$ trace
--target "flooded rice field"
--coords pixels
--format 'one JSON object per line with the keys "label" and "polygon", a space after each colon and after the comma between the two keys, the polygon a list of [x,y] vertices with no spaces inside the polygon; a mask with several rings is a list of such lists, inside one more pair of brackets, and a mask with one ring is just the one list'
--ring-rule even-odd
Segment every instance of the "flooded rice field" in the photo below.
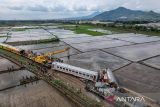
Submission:
{"label": "flooded rice field", "polygon": [[28,30],[20,31],[11,31],[10,34],[11,37],[6,41],[9,42],[24,41],[34,40],[38,40],[51,38],[55,37],[46,31],[47,30],[41,29],[26,29]]}
{"label": "flooded rice field", "polygon": [[76,55],[74,55],[70,56],[69,60],[68,58],[63,58],[64,62],[72,65],[87,69],[92,70],[97,72],[98,70],[103,69],[110,68],[111,70],[115,70],[130,63],[129,61],[125,60],[120,58],[104,52],[102,51],[94,51],[90,52],[87,52]]}
{"label": "flooded rice field", "polygon": [[0,35],[3,34],[5,34],[9,32],[10,28],[11,27],[0,27]]}
{"label": "flooded rice field", "polygon": [[62,95],[55,89],[46,83],[40,80],[41,81],[35,82],[32,84],[27,84],[25,87],[24,85],[13,88],[0,92],[0,107],[54,107],[76,107],[69,101],[68,101],[66,97]]}
{"label": "flooded rice field", "polygon": [[74,33],[74,32],[70,30],[60,29],[48,29],[48,31],[56,35],[73,35]]}
{"label": "flooded rice field", "polygon": [[2,42],[6,41],[7,38],[5,37],[0,37],[0,43],[4,43]]}
{"label": "flooded rice field", "polygon": [[53,34],[58,36],[58,38],[64,38],[77,37],[84,37],[89,36],[91,35],[83,34],[76,34],[72,31],[71,30],[57,29],[49,29],[47,30]]}
{"label": "flooded rice field", "polygon": [[18,48],[28,50],[35,50],[48,48],[52,48],[61,46],[66,45],[64,42],[55,42],[51,43],[45,43],[37,44],[29,45],[25,45],[15,46]]}
{"label": "flooded rice field", "polygon": [[[51,86],[44,82],[45,81],[40,80],[30,83],[24,84],[26,85],[21,85],[20,82],[23,79],[32,76],[32,77],[35,76],[35,75],[27,70],[19,70],[15,71],[9,71],[4,73],[0,73],[0,107],[53,107],[54,104],[54,107],[75,107],[75,105],[63,95]],[[15,67],[13,68],[20,67],[15,64],[4,58],[0,57],[0,71],[3,70],[8,70],[7,68],[11,66]]]}
{"label": "flooded rice field", "polygon": [[[117,79],[120,85],[137,92],[147,96],[153,99],[158,102],[160,102],[159,98],[160,96],[160,91],[159,93],[160,87],[160,81],[159,76],[160,70],[159,70],[155,68],[159,68],[159,58],[157,55],[160,55],[160,44],[159,37],[149,37],[148,35],[129,33],[126,33],[122,34],[105,35],[104,38],[110,38],[111,40],[104,40],[95,39],[99,37],[97,37],[94,39],[90,39],[90,37],[83,37],[83,39],[71,38],[62,39],[62,41],[66,41],[65,42],[78,50],[84,52],[76,55],[70,56],[70,59],[64,58],[63,59],[65,62],[75,66],[78,66],[83,68],[92,70],[97,71],[101,69],[107,68],[111,68],[115,73]],[[145,65],[138,62],[138,61],[142,61],[144,60]],[[151,58],[155,56],[157,56],[157,57],[153,58]],[[152,42],[150,43],[145,43],[147,42]],[[105,49],[105,48],[109,48],[110,49]],[[90,51],[91,52],[86,52],[86,51]],[[140,43],[138,44],[135,43]],[[127,46],[124,45],[129,45]]]}
{"label": "flooded rice field", "polygon": [[150,57],[152,57],[160,54],[160,42],[154,42],[152,43],[140,44],[136,45],[126,46],[114,48],[108,49],[104,49],[104,51],[108,52],[121,57],[128,59],[132,61],[140,61]]}
{"label": "flooded rice field", "polygon": [[159,41],[160,39],[160,37],[152,36],[152,37],[138,36],[131,36],[133,37],[121,38],[119,39],[122,40],[136,43],[141,43],[150,42]]}
{"label": "flooded rice field", "polygon": [[7,36],[6,38],[7,34],[6,33],[2,33],[2,35],[0,32],[0,43],[4,42],[5,40],[6,42]]}
{"label": "flooded rice field", "polygon": [[89,29],[87,30],[99,32],[107,34],[111,34],[115,33],[108,30],[98,28],[96,29]]}
{"label": "flooded rice field", "polygon": [[[66,47],[70,47],[70,51],[58,54],[53,56],[54,57],[63,58],[64,62],[76,66],[91,70],[97,71],[101,69],[109,68],[114,71],[117,80],[120,85],[132,90],[143,94],[159,102],[160,94],[159,89],[160,91],[160,69],[160,56],[160,38],[155,36],[149,37],[148,35],[129,33],[117,34],[107,35],[95,37],[89,35],[83,34],[74,34],[74,32],[69,30],[60,29],[55,26],[44,27],[47,31],[42,28],[34,29],[30,29],[23,31],[11,31],[10,34],[11,38],[8,39],[8,41],[19,41],[36,39],[50,38],[56,35],[60,38],[61,42],[41,44],[27,45],[21,45],[16,47],[27,50],[33,50],[33,52],[44,53],[56,51],[65,49]],[[70,107],[73,105],[67,101],[65,97],[60,94],[54,89],[44,82],[40,80],[37,84],[35,83],[27,85],[27,87],[21,86],[5,90],[0,92],[0,106],[8,107],[36,107],[43,106],[52,107],[53,105],[56,107]],[[22,70],[8,73],[4,73],[0,74],[0,88],[2,89],[10,86],[19,84],[19,79],[26,75],[34,75],[28,71]],[[0,57],[0,71],[7,70],[9,66],[19,67],[6,59]],[[68,60],[68,55],[71,55]],[[6,96],[2,98],[1,96]]]}
{"label": "flooded rice field", "polygon": [[156,56],[158,57],[154,57],[150,59],[144,61],[142,62],[152,67],[154,67],[158,69],[160,69],[160,56]]}
{"label": "flooded rice field", "polygon": [[0,81],[1,79],[0,84],[0,90],[15,86],[20,85],[20,80],[26,77],[34,76],[34,74],[26,70],[18,70],[20,71],[16,71],[7,73],[0,74]]}
{"label": "flooded rice field", "polygon": [[0,72],[3,71],[8,70],[10,68],[16,69],[21,68],[19,66],[4,58],[0,57]]}
{"label": "flooded rice field", "polygon": [[23,29],[27,28],[26,29],[28,28],[31,29],[42,28],[40,26],[36,26],[28,25],[29,26],[25,25],[27,26],[15,26],[11,28],[15,30],[21,29],[25,28]]}
{"label": "flooded rice field", "polygon": [[133,43],[118,40],[110,40],[112,41],[108,40],[110,41],[100,41],[102,42],[96,41],[87,43],[73,44],[72,43],[72,47],[73,47],[83,52],[96,50],[99,49],[109,48],[114,47],[126,45],[130,45]]}
{"label": "flooded rice field", "polygon": [[107,38],[103,36],[97,36],[95,37],[91,36],[89,37],[85,37],[71,38],[66,38],[61,40],[67,43],[67,44],[80,43],[85,43],[86,41],[86,43],[90,42],[99,41],[104,41],[113,40],[111,38]]}
{"label": "flooded rice field", "polygon": [[81,52],[69,46],[65,45],[65,46],[54,47],[41,49],[35,50],[31,50],[35,53],[36,52],[37,53],[41,53],[39,54],[43,53],[52,52],[60,50],[64,50],[64,49],[69,47],[70,48],[69,51],[67,51],[62,53],[56,54],[52,57],[61,58],[59,57],[64,57],[70,55],[78,54]]}
{"label": "flooded rice field", "polygon": [[147,35],[140,34],[130,33],[123,33],[119,34],[115,34],[109,35],[105,35],[105,37],[114,38],[118,39],[122,38],[131,37],[137,37],[135,36],[142,37],[146,37]]}
{"label": "flooded rice field", "polygon": [[[151,97],[154,95],[155,96],[156,96],[160,95],[155,93],[160,93],[160,71],[156,69],[148,67],[149,66],[142,65],[137,63],[133,63],[128,66],[118,70],[113,73],[117,76],[115,77],[117,77],[118,81],[120,84],[121,85],[125,87],[135,91],[139,93],[152,93],[152,96],[148,96]],[[160,101],[159,99],[160,98],[154,100]]]}
{"label": "flooded rice field", "polygon": [[0,33],[0,37],[8,36],[7,35],[7,33]]}

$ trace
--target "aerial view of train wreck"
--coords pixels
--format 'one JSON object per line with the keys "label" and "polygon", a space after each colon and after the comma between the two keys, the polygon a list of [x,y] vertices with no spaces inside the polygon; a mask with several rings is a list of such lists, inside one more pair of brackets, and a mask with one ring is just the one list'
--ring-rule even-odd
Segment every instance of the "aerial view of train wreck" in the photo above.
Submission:
{"label": "aerial view of train wreck", "polygon": [[36,1],[32,0],[7,0],[3,1],[0,1],[0,5],[2,8],[0,19],[0,107],[160,107],[160,4],[159,0],[137,0],[133,2],[133,0],[128,1],[124,0],[114,1],[116,0],[86,0],[69,0],[67,1],[63,0],[59,1],[55,0],[40,0]]}
{"label": "aerial view of train wreck", "polygon": [[[41,73],[49,75],[48,79],[52,78],[51,75],[52,73],[51,74],[47,74],[48,72],[48,70],[51,70],[51,72],[61,72],[71,76],[78,77],[81,81],[85,83],[85,87],[86,91],[88,91],[96,95],[104,100],[110,104],[118,106],[145,106],[145,103],[140,102],[138,102],[142,100],[145,101],[145,100],[142,96],[140,99],[140,96],[135,97],[135,98],[130,95],[129,94],[125,88],[119,87],[119,86],[112,72],[109,68],[107,68],[97,71],[93,71],[85,69],[67,64],[63,63],[63,60],[59,58],[56,58],[52,57],[53,55],[61,53],[68,51],[68,55],[69,55],[69,51],[70,48],[68,47],[62,50],[59,50],[42,54],[38,54],[33,52],[29,50],[28,51],[9,45],[2,43],[1,42],[0,47],[3,51],[7,51],[19,56],[26,58],[27,60],[31,60],[27,63],[32,66],[33,62],[36,63],[39,68]],[[29,77],[23,77],[20,84],[25,84],[29,82],[35,81],[41,78],[35,78],[31,76]],[[10,73],[13,69],[9,68]],[[81,93],[81,89],[77,91]],[[24,62],[21,62],[21,66],[22,64]],[[68,57],[69,60],[69,56],[66,57]],[[119,100],[117,99],[118,97],[119,99]],[[99,105],[94,105],[97,106]]]}

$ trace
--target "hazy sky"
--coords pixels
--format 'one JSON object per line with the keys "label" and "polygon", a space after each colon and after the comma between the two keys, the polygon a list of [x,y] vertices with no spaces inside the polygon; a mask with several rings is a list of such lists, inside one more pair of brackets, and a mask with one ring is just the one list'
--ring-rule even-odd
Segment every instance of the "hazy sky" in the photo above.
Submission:
{"label": "hazy sky", "polygon": [[52,19],[72,17],[83,16],[88,15],[96,11],[105,11],[109,10],[114,9],[121,6],[131,9],[136,10],[141,10],[148,11],[152,10],[160,13],[160,0],[0,0],[0,19],[14,19],[12,20],[19,19]]}

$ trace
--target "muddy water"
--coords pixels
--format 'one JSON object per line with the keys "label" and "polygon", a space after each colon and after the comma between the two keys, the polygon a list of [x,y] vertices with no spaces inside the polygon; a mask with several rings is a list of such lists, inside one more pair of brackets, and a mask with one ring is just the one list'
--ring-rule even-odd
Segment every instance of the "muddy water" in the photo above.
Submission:
{"label": "muddy water", "polygon": [[14,31],[10,32],[11,34],[11,38],[9,38],[7,42],[23,41],[31,40],[35,40],[46,39],[54,37],[54,36],[49,33],[43,29],[28,29],[30,30],[20,31]]}
{"label": "muddy water", "polygon": [[160,56],[159,56],[152,58],[142,62],[144,62],[144,63],[150,66],[160,69]]}
{"label": "muddy water", "polygon": [[[62,46],[50,48],[39,49],[37,50],[33,50],[33,52],[35,52],[39,54],[44,53],[51,52],[59,50],[63,50],[68,47],[70,46],[65,45],[67,46]],[[70,50],[65,52],[53,55],[53,57],[59,58],[62,57],[75,54],[79,54],[80,52],[77,50],[70,47]]]}
{"label": "muddy water", "polygon": [[72,65],[87,69],[97,71],[101,69],[110,68],[112,70],[114,70],[126,65],[130,63],[130,62],[120,58],[106,53],[101,51],[91,51],[93,52],[88,52],[76,55],[70,56],[70,59],[66,58],[64,58],[62,59],[66,62],[64,63],[68,63]]}
{"label": "muddy water", "polygon": [[48,29],[48,31],[55,35],[56,35],[60,38],[64,38],[77,37],[84,37],[89,36],[91,35],[83,34],[76,34],[72,31],[71,30],[57,29]]}
{"label": "muddy water", "polygon": [[15,46],[21,49],[30,50],[35,50],[47,48],[52,48],[60,46],[67,45],[65,43],[61,42],[55,42],[51,43],[39,44],[29,45],[25,45]]}
{"label": "muddy water", "polygon": [[89,29],[87,30],[99,32],[107,34],[112,34],[115,33],[108,30],[100,29],[101,28],[97,29],[99,28],[95,29]]}
{"label": "muddy water", "polygon": [[63,39],[61,40],[67,43],[67,44],[80,43],[90,42],[99,41],[104,41],[113,40],[111,38],[107,38],[103,36],[92,36],[88,37],[84,37],[74,38],[69,38]]}
{"label": "muddy water", "polygon": [[27,76],[30,77],[28,76],[33,76],[35,75],[30,72],[26,70],[18,70],[20,71],[16,71],[8,73],[4,73],[0,75],[0,90],[10,87],[15,86],[20,84],[20,79],[22,79],[22,78]]}
{"label": "muddy water", "polygon": [[62,95],[55,89],[46,83],[40,80],[40,81],[37,83],[30,84],[25,87],[26,86],[20,86],[10,89],[3,91],[0,92],[0,107],[71,107],[75,107],[75,105],[73,106],[73,105],[66,97]]}
{"label": "muddy water", "polygon": [[155,42],[153,43],[148,43],[135,45],[120,47],[109,49],[104,49],[104,51],[106,51],[118,56],[120,56],[127,59],[134,61],[139,61],[150,57],[155,56],[160,54],[160,42]]}
{"label": "muddy water", "polygon": [[153,37],[137,36],[134,36],[132,37],[120,38],[120,40],[123,40],[136,43],[143,43],[147,42],[160,41],[160,37],[153,36]]}
{"label": "muddy water", "polygon": [[6,37],[0,37],[0,43],[4,42],[6,39]]}
{"label": "muddy water", "polygon": [[19,66],[15,64],[8,60],[1,57],[0,60],[0,71],[8,70],[8,68],[12,68],[12,65],[14,69],[20,68],[19,67]]}
{"label": "muddy water", "polygon": [[115,34],[109,35],[105,35],[105,37],[114,38],[120,39],[120,38],[133,37],[137,37],[135,36],[142,37],[146,37],[147,35],[140,34],[128,33],[123,33],[119,34]]}
{"label": "muddy water", "polygon": [[[144,94],[150,97],[153,98],[155,98],[155,100],[159,100],[160,96],[160,94],[156,94],[156,93],[160,93],[160,70],[157,70],[153,68],[151,68],[147,66],[136,63],[134,63],[126,67],[121,69],[114,72],[116,77],[117,77],[118,80],[120,85],[132,90],[133,90],[139,93],[146,93]],[[150,94],[148,93],[152,93],[153,94]],[[147,94],[147,93],[149,94],[147,95]]]}
{"label": "muddy water", "polygon": [[108,48],[120,46],[126,45],[130,45],[133,43],[118,40],[111,40],[107,41],[103,41],[99,42],[100,41],[86,43],[74,44],[72,44],[72,48],[73,47],[81,51],[85,52],[86,51],[90,51],[99,49]]}
{"label": "muddy water", "polygon": [[9,31],[9,27],[0,27],[0,35],[7,34]]}

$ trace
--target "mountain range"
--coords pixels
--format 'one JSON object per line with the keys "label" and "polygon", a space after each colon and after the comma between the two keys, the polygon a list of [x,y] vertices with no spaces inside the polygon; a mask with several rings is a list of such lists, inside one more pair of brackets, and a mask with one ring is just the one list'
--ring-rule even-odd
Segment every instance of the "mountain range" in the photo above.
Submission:
{"label": "mountain range", "polygon": [[153,11],[150,11],[146,12],[148,11],[135,10],[131,10],[123,7],[119,7],[119,8],[112,10],[103,12],[99,13],[101,12],[96,12],[88,16],[87,16],[76,18],[74,19],[80,20],[78,19],[85,20],[95,20],[110,21],[160,21],[160,14]]}

